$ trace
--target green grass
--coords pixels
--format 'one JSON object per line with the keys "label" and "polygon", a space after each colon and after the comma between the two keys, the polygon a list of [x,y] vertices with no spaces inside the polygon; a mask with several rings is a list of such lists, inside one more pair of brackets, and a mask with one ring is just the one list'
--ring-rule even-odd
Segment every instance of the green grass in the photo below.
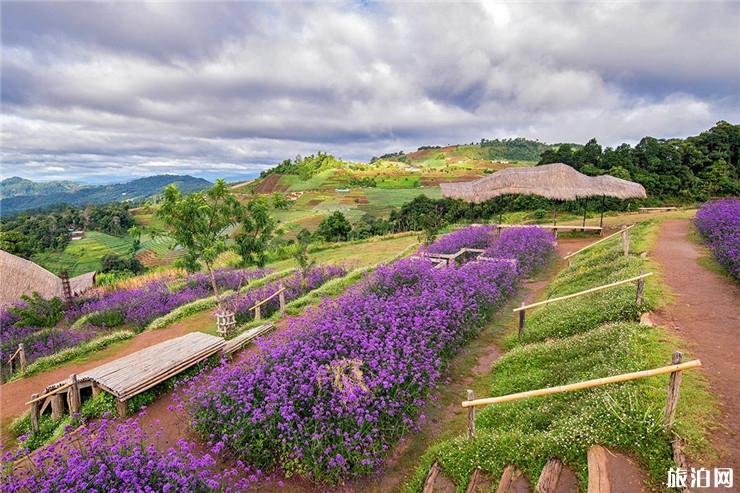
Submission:
{"label": "green grass", "polygon": [[[672,466],[671,436],[663,430],[662,411],[666,397],[667,375],[571,393],[524,400],[480,408],[476,421],[477,435],[473,441],[462,436],[438,442],[427,451],[413,477],[406,485],[406,491],[419,491],[431,463],[436,460],[456,484],[458,491],[463,491],[473,468],[479,467],[493,478],[499,478],[507,465],[515,464],[534,484],[549,457],[558,457],[575,470],[584,491],[587,480],[586,451],[594,444],[605,445],[632,455],[646,471],[654,487],[661,488],[668,468]],[[659,277],[648,278],[644,307],[635,306],[633,286],[551,304],[528,315],[524,338],[512,336],[505,341],[511,350],[495,363],[488,379],[489,395],[496,396],[663,366],[670,362],[672,351],[682,346],[681,341],[669,337],[663,330],[638,325],[639,313],[658,303],[662,295]],[[632,255],[624,259],[619,241],[607,242],[573,258],[572,265],[556,277],[545,294],[549,297],[572,293],[652,269],[650,262],[637,255],[655,241],[657,225],[649,221],[631,229]],[[693,456],[710,455],[704,433],[718,410],[699,372],[685,372],[674,431],[687,439],[688,449]]]}
{"label": "green grass", "polygon": [[87,231],[83,239],[70,242],[63,252],[51,252],[34,256],[33,261],[54,273],[59,274],[62,270],[67,269],[72,277],[88,272],[100,270],[101,266],[100,261],[105,254],[112,253],[125,256],[131,253],[133,242],[129,236],[117,237],[95,231]]}

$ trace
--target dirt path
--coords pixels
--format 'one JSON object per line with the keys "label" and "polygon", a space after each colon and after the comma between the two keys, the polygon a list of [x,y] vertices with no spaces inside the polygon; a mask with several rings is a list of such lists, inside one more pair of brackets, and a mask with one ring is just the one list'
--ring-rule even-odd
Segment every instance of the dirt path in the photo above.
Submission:
{"label": "dirt path", "polygon": [[79,373],[153,345],[206,327],[214,322],[209,310],[189,317],[166,328],[142,333],[129,340],[114,345],[99,352],[90,355],[84,359],[71,362],[49,371],[15,381],[0,385],[0,422],[2,426],[2,435],[3,443],[7,443],[8,438],[8,426],[13,419],[28,410],[25,404],[33,393],[41,392],[46,386],[62,381],[72,374]]}
{"label": "dirt path", "polygon": [[692,355],[702,360],[704,374],[708,377],[711,392],[719,397],[722,420],[720,428],[712,434],[711,440],[720,451],[721,456],[717,464],[700,464],[704,467],[733,467],[737,473],[740,469],[740,437],[737,432],[740,415],[740,364],[738,360],[738,336],[740,332],[740,288],[724,277],[701,266],[696,260],[706,255],[702,248],[690,239],[690,222],[686,220],[667,220],[662,223],[659,239],[652,252],[654,258],[660,265],[664,279],[675,295],[675,301],[658,312],[655,317],[657,322],[689,342]]}

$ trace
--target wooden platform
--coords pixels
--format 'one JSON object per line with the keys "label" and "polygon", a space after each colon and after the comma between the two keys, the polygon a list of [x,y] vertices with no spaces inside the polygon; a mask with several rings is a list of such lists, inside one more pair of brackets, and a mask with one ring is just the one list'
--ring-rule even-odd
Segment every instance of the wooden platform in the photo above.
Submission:
{"label": "wooden platform", "polygon": [[[112,394],[120,401],[124,401],[151,388],[215,354],[221,350],[226,342],[223,338],[198,332],[194,332],[186,335],[162,342],[79,374],[77,376],[80,387],[95,386]],[[69,380],[46,387],[45,394],[68,385]]]}

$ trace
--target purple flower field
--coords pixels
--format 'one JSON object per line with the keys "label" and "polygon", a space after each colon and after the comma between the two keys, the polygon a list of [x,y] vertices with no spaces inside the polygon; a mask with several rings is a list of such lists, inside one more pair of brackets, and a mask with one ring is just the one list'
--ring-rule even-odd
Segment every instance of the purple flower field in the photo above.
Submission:
{"label": "purple flower field", "polygon": [[[83,301],[67,312],[66,316],[69,321],[75,320],[84,315],[93,313],[118,312],[122,314],[122,320],[136,327],[141,328],[156,318],[165,314],[184,304],[213,295],[210,279],[207,273],[197,273],[186,278],[183,284],[173,291],[167,281],[157,280],[150,282],[138,289],[120,290],[105,295],[99,298]],[[270,273],[271,269],[246,269],[242,270],[220,269],[215,272],[216,282],[220,289],[235,290],[252,280],[260,278]]]}
{"label": "purple flower field", "polygon": [[[62,439],[33,455],[34,463],[43,467],[16,466],[8,468],[0,474],[3,492],[73,492],[94,491],[110,493],[139,492],[186,492],[243,491],[262,476],[259,471],[252,472],[238,462],[233,468],[219,471],[215,459],[209,453],[199,453],[194,443],[180,439],[175,448],[170,448],[165,454],[146,442],[146,435],[134,418],[118,424],[105,418],[96,424],[84,426],[76,441]],[[21,450],[4,454],[2,460],[4,466],[25,456],[25,452]]]}
{"label": "purple flower field", "polygon": [[[519,276],[510,264],[488,261],[470,262],[460,267],[434,270],[427,260],[403,260],[377,270],[365,283],[291,321],[288,330],[257,342],[262,351],[235,365],[226,362],[205,377],[195,380],[184,392],[184,405],[190,411],[193,427],[214,446],[229,447],[246,462],[262,469],[280,468],[287,475],[296,474],[331,483],[366,474],[377,468],[396,441],[424,418],[419,411],[442,376],[446,362],[516,290]],[[552,251],[552,243],[534,241],[507,252],[502,246],[498,251],[503,257],[538,263]],[[530,238],[531,232],[512,230],[512,237]],[[531,271],[527,264],[521,270]]]}
{"label": "purple flower field", "polygon": [[519,275],[528,276],[545,265],[554,251],[555,238],[553,234],[546,230],[532,225],[532,227],[515,228],[503,230],[501,234],[485,252],[484,256],[495,258],[512,258],[517,260]]}
{"label": "purple flower field", "polygon": [[729,198],[706,203],[696,214],[695,225],[719,263],[728,271],[735,280],[740,281],[740,198]]}
{"label": "purple flower field", "polygon": [[470,226],[446,235],[438,239],[428,246],[421,250],[428,253],[447,254],[455,253],[464,248],[485,249],[493,239],[493,226]]}

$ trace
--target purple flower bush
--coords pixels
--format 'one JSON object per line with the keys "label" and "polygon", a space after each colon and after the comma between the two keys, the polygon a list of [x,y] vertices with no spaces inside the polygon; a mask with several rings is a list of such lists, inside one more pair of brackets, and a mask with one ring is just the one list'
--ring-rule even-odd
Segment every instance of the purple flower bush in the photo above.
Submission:
{"label": "purple flower bush", "polygon": [[[99,313],[103,314],[114,312],[121,313],[119,319],[140,329],[156,318],[170,312],[179,306],[213,295],[210,278],[207,273],[198,273],[188,277],[173,290],[166,280],[153,280],[140,288],[115,291],[99,298],[83,301],[67,312],[67,320],[75,320],[86,314]],[[216,281],[219,288],[234,290],[246,284],[251,280],[263,277],[272,270],[266,269],[237,270],[222,269],[215,272]],[[90,325],[98,325],[95,320],[90,320]]]}
{"label": "purple flower bush", "polygon": [[[304,278],[302,272],[296,272],[284,280],[272,282],[261,287],[250,290],[243,294],[234,295],[227,301],[227,305],[236,315],[237,323],[244,323],[253,319],[254,311],[248,310],[258,302],[268,297],[277,291],[281,283],[285,288],[285,300],[290,301],[298,298],[309,291],[317,288],[329,280],[346,275],[346,270],[340,266],[330,265],[310,269]],[[279,299],[276,297],[261,305],[260,311],[263,317],[268,317],[279,309]]]}
{"label": "purple flower bush", "polygon": [[240,463],[219,472],[215,459],[208,453],[200,453],[192,442],[180,440],[176,446],[163,453],[147,442],[147,436],[135,418],[117,424],[105,418],[96,424],[83,426],[74,439],[64,438],[32,454],[33,466],[27,462],[16,465],[12,463],[26,456],[26,450],[5,453],[3,457],[3,469],[0,474],[1,492],[103,492],[107,493],[140,492],[183,492],[244,491],[252,483],[260,479],[260,471],[251,472]]}
{"label": "purple flower bush", "polygon": [[555,250],[555,237],[548,231],[537,226],[506,229],[501,234],[485,252],[483,256],[494,258],[512,258],[517,260],[518,275],[526,277],[543,267],[548,261]]}
{"label": "purple flower bush", "polygon": [[421,250],[428,253],[445,254],[450,254],[458,252],[461,248],[466,248],[485,249],[492,240],[493,226],[470,226],[446,235],[438,239],[428,246]]}
{"label": "purple flower bush", "polygon": [[728,271],[735,280],[740,281],[740,198],[729,198],[706,203],[696,214],[695,225],[719,263]]}
{"label": "purple flower bush", "polygon": [[[209,374],[193,382],[183,390],[183,406],[189,411],[193,428],[215,446],[229,447],[247,462],[262,469],[281,468],[286,475],[297,474],[332,483],[369,473],[380,464],[392,445],[424,417],[419,411],[440,379],[447,360],[480,329],[489,316],[513,294],[519,281],[516,270],[506,262],[479,261],[444,269],[434,269],[429,261],[405,259],[377,270],[365,283],[293,320],[285,331],[256,341],[260,349],[235,366],[225,362]],[[519,257],[519,247],[514,251],[497,251],[506,258]],[[521,255],[522,262],[542,262],[532,255]]]}

